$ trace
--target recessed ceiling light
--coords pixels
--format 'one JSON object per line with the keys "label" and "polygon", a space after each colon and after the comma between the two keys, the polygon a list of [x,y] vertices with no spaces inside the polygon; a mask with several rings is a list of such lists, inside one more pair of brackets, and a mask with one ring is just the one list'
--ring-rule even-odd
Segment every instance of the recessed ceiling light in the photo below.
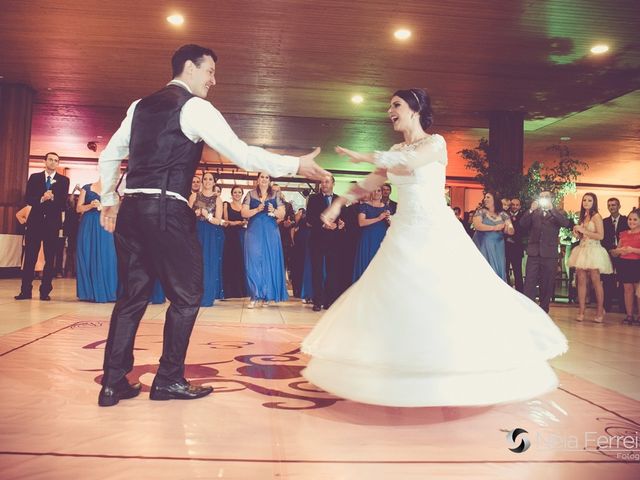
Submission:
{"label": "recessed ceiling light", "polygon": [[560,140],[563,141],[570,141],[571,139],[572,138],[568,136],[567,136],[560,137]]}
{"label": "recessed ceiling light", "polygon": [[103,137],[104,136],[98,135],[97,134],[97,139],[102,139]]}
{"label": "recessed ceiling light", "polygon": [[594,46],[590,49],[591,53],[596,54],[601,54],[605,53],[609,51],[609,46],[604,44],[599,44]]}
{"label": "recessed ceiling light", "polygon": [[357,94],[352,96],[351,101],[356,104],[361,104],[364,100],[364,99],[361,95]]}
{"label": "recessed ceiling light", "polygon": [[177,25],[175,26],[182,25],[184,22],[184,18],[182,15],[178,14],[174,14],[167,17],[167,21],[173,25]]}
{"label": "recessed ceiling light", "polygon": [[407,40],[411,35],[411,31],[407,29],[399,29],[394,32],[394,34],[395,38],[399,40]]}

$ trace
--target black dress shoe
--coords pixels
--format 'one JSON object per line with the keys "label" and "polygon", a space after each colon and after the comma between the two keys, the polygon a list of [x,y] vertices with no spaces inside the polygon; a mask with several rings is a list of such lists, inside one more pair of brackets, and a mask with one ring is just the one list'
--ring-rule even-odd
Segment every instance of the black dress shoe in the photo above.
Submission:
{"label": "black dress shoe", "polygon": [[51,299],[52,298],[48,295],[40,295],[40,300],[43,301],[50,301]]}
{"label": "black dress shoe", "polygon": [[22,300],[31,299],[32,297],[32,295],[30,294],[26,294],[22,292],[15,296],[14,295],[14,299],[17,300]]}
{"label": "black dress shoe", "polygon": [[315,312],[321,311],[322,307],[322,306],[318,304],[314,304],[312,310]]}
{"label": "black dress shoe", "polygon": [[207,387],[191,385],[188,381],[184,380],[165,386],[160,386],[153,384],[151,389],[150,396],[150,400],[169,400],[173,399],[188,400],[200,398],[208,395],[213,392],[213,387],[207,386]]}
{"label": "black dress shoe", "polygon": [[98,402],[99,406],[112,406],[117,404],[120,400],[132,398],[136,397],[141,391],[141,383],[130,384],[125,377],[113,386],[103,386],[100,392]]}

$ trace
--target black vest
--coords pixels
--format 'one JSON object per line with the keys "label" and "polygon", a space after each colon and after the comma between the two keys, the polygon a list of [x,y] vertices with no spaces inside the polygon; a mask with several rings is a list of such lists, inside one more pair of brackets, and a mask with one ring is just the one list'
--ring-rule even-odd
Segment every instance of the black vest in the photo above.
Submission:
{"label": "black vest", "polygon": [[154,188],[178,193],[185,198],[189,197],[192,179],[202,154],[203,142],[194,143],[185,136],[180,127],[180,113],[183,105],[194,96],[181,86],[170,84],[161,90],[139,101],[135,109],[132,122],[127,178],[126,182],[127,188]]}

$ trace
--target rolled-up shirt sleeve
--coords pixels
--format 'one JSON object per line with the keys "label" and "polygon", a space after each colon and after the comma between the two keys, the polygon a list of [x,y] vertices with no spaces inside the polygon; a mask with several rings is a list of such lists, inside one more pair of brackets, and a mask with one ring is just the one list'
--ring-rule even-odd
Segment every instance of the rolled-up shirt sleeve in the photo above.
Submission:
{"label": "rolled-up shirt sleeve", "polygon": [[390,151],[376,151],[374,154],[374,164],[379,167],[387,169],[400,168],[413,171],[417,168],[432,162],[437,161],[446,165],[447,161],[446,152],[446,144],[443,137],[439,135],[432,135],[429,139],[425,141],[414,150]]}
{"label": "rolled-up shirt sleeve", "polygon": [[99,169],[102,186],[101,203],[105,206],[110,206],[118,204],[118,196],[115,190],[120,172],[121,161],[129,155],[129,145],[133,113],[139,100],[136,100],[129,108],[125,118],[118,129],[112,137],[106,147],[101,153],[99,157]]}
{"label": "rolled-up shirt sleeve", "polygon": [[211,103],[195,96],[187,102],[182,109],[181,116],[181,127],[184,133],[193,140],[201,139],[209,146],[244,170],[265,172],[274,177],[291,176],[297,173],[299,166],[299,158],[294,156],[276,154],[259,147],[248,145],[235,134],[222,115]]}

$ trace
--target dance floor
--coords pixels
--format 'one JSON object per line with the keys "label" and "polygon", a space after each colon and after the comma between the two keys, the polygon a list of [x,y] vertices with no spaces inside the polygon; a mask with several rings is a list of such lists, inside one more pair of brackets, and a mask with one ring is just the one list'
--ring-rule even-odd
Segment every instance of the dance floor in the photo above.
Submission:
{"label": "dance floor", "polygon": [[[161,347],[163,318],[151,318],[142,322],[137,339],[135,367],[129,378],[143,383],[143,394],[111,408],[97,407],[104,344],[109,326],[109,317],[65,314],[0,336],[0,477],[4,479],[25,478],[183,479],[192,478],[263,479],[350,479],[501,478],[640,479],[640,402],[560,370],[561,387],[554,392],[529,402],[482,408],[390,408],[369,406],[336,398],[308,384],[300,374],[307,360],[297,349],[310,325],[252,324],[204,321],[197,324],[191,339],[186,376],[195,383],[213,385],[214,394],[195,401],[151,402],[147,397]],[[518,454],[508,450],[524,443],[525,436],[531,447]],[[510,443],[506,436],[516,428],[527,430]]]}

